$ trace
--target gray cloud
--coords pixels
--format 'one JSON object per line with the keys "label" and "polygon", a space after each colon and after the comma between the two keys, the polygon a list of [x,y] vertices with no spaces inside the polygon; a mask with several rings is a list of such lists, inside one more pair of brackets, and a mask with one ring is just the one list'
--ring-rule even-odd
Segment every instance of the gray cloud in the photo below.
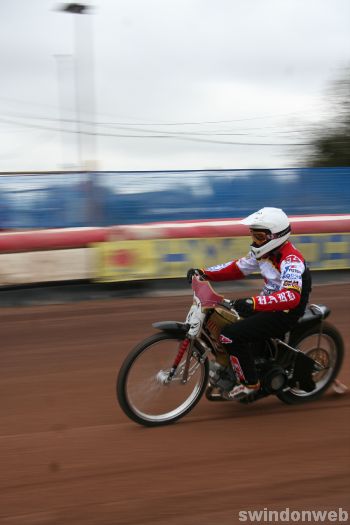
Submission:
{"label": "gray cloud", "polygon": [[[80,17],[81,33],[85,41],[79,56],[81,64],[92,59],[88,47],[93,44],[94,70],[88,62],[88,71],[93,72],[95,93],[95,117],[98,122],[141,124],[153,123],[158,134],[189,131],[197,135],[147,139],[150,133],[133,131],[144,138],[105,136],[129,133],[124,129],[98,126],[97,156],[100,169],[138,169],[283,166],[293,161],[287,147],[240,146],[228,142],[289,143],[299,136],[294,133],[327,114],[324,94],[330,83],[350,61],[350,2],[346,0],[264,0],[119,0],[95,0],[93,14]],[[65,124],[66,134],[60,134],[60,117],[76,119],[72,55],[74,51],[74,17],[57,11],[58,2],[46,0],[14,0],[0,3],[0,75],[0,171],[11,169],[57,169],[62,163],[62,149],[65,165],[76,162],[76,140],[73,123]],[[160,123],[221,121],[239,121],[228,124],[209,124],[161,126]],[[57,55],[68,55],[66,68],[58,80]],[[85,84],[84,97],[88,99],[89,76],[80,72],[80,82]],[[245,129],[243,138],[231,133],[241,133]],[[227,131],[232,135],[218,134]]]}

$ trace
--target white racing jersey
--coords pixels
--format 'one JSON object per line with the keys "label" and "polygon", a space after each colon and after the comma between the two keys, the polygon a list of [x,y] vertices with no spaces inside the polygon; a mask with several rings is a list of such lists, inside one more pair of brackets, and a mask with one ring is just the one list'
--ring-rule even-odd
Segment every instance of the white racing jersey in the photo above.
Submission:
{"label": "white racing jersey", "polygon": [[222,281],[239,279],[258,271],[264,279],[264,287],[260,294],[253,297],[255,311],[288,311],[293,310],[301,316],[304,312],[311,286],[310,273],[300,252],[288,241],[278,250],[259,260],[251,253],[244,257],[203,270],[208,280],[213,281]]}

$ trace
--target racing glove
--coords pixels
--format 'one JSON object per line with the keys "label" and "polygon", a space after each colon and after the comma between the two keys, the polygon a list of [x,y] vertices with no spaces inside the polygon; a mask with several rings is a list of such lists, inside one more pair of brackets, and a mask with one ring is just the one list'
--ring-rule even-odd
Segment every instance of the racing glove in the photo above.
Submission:
{"label": "racing glove", "polygon": [[255,303],[254,298],[250,297],[248,298],[241,298],[234,300],[230,302],[231,308],[232,308],[236,310],[240,317],[247,317],[253,314],[255,310]]}
{"label": "racing glove", "polygon": [[200,269],[196,269],[192,268],[188,270],[187,275],[187,281],[191,284],[193,276],[200,276],[204,281],[206,278],[204,271]]}

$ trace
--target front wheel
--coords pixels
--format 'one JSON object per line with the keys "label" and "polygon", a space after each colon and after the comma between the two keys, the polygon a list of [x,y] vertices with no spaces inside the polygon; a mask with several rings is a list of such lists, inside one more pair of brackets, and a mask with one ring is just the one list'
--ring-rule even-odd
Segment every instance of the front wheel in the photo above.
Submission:
{"label": "front wheel", "polygon": [[318,399],[327,389],[336,378],[341,367],[344,355],[344,346],[342,338],[337,329],[325,321],[321,335],[319,335],[320,327],[316,326],[310,329],[291,341],[291,345],[298,348],[307,355],[322,365],[324,369],[313,374],[313,379],[316,386],[314,390],[310,392],[306,392],[296,387],[294,387],[287,391],[283,391],[277,394],[278,398],[282,401],[288,404],[298,404]]}
{"label": "front wheel", "polygon": [[182,383],[182,373],[184,369],[187,353],[183,357],[172,380],[167,383],[167,378],[179,349],[179,345],[184,338],[185,334],[177,336],[167,333],[158,333],[148,338],[135,347],[125,360],[119,372],[117,382],[117,399],[123,411],[129,418],[138,423],[147,426],[160,426],[175,422],[189,412],[197,404],[204,392],[208,382],[209,372],[209,364],[207,359],[201,363],[199,351],[191,356],[187,383]]}

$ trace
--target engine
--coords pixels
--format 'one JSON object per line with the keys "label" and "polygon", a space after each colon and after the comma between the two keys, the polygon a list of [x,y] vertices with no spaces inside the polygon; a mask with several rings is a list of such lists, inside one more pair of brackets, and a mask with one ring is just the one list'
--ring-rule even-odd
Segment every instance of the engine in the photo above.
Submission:
{"label": "engine", "polygon": [[[258,371],[261,383],[261,389],[256,397],[257,398],[263,397],[270,394],[276,394],[288,386],[288,377],[286,371],[281,367],[269,361],[261,360],[258,366]],[[237,379],[231,366],[223,366],[220,363],[211,361],[209,373],[210,381],[210,386],[221,389],[224,393],[230,391],[237,383]]]}
{"label": "engine", "polygon": [[269,394],[275,394],[280,391],[287,387],[288,379],[287,374],[283,368],[277,365],[273,365],[269,364],[271,366],[265,366],[261,374],[261,383],[263,390]]}
{"label": "engine", "polygon": [[218,388],[224,391],[230,391],[234,387],[237,382],[234,371],[231,366],[223,367],[220,363],[211,361],[210,364],[209,376],[210,378],[210,383],[213,387]]}

